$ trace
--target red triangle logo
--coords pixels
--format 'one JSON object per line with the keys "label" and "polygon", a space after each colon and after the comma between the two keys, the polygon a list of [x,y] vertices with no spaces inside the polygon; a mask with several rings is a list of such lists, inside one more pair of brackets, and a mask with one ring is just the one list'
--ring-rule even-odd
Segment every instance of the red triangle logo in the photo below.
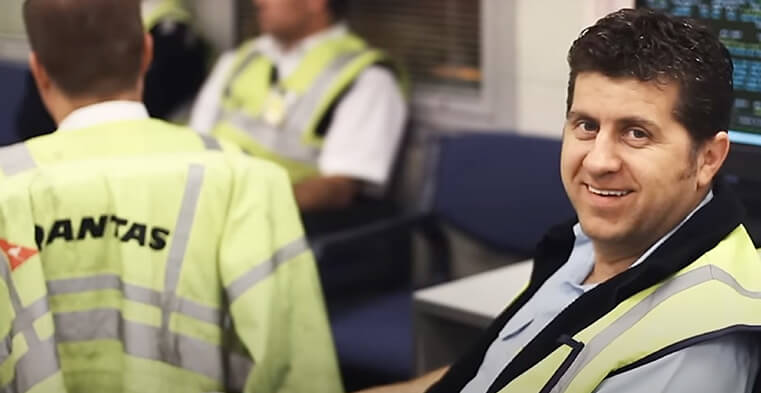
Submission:
{"label": "red triangle logo", "polygon": [[32,249],[10,243],[4,239],[0,239],[0,248],[6,256],[10,264],[11,271],[13,271],[20,266],[30,258],[38,253],[37,249]]}

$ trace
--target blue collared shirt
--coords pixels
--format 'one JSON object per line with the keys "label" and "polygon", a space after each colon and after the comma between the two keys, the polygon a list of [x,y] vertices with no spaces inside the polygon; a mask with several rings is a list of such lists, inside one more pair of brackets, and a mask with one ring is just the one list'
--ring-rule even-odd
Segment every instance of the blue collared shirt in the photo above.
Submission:
{"label": "blue collared shirt", "polygon": [[[648,364],[607,379],[594,391],[600,393],[719,392],[724,393],[739,393],[750,392],[759,363],[759,352],[756,344],[749,337],[741,335],[731,335],[723,338],[716,339],[681,350]],[[581,285],[594,267],[594,249],[591,241],[577,223],[574,227],[575,240],[573,249],[567,262],[546,281],[535,294],[505,325],[494,342],[490,346],[476,375],[463,389],[462,393],[485,393],[507,364],[542,330],[565,308],[597,284]],[[698,210],[714,197],[710,191],[700,204],[680,223],[652,246],[632,264],[630,268],[642,262],[691,217]]]}

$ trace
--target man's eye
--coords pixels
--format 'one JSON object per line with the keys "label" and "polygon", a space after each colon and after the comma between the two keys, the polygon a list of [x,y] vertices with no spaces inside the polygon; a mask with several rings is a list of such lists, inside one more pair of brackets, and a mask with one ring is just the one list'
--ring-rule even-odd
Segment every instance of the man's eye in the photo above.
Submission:
{"label": "man's eye", "polygon": [[631,129],[630,131],[629,129],[629,134],[632,138],[637,139],[644,139],[649,137],[648,133],[640,129]]}
{"label": "man's eye", "polygon": [[593,132],[597,131],[599,127],[598,126],[595,122],[587,121],[581,121],[579,125],[583,130],[589,132]]}

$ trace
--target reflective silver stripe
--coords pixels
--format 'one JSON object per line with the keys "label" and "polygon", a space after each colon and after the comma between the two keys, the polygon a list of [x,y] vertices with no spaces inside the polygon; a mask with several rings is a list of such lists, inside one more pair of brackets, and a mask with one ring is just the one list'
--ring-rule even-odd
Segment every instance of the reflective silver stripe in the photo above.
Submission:
{"label": "reflective silver stripe", "polygon": [[275,252],[272,257],[257,265],[234,281],[227,287],[226,291],[230,304],[234,301],[249,289],[275,272],[279,265],[303,253],[309,249],[309,245],[305,238],[300,238],[285,246]]}
{"label": "reflective silver stripe", "polygon": [[[124,319],[118,309],[97,309],[82,312],[58,313],[54,315],[57,328],[56,335],[58,342],[75,342],[99,339],[109,339],[118,340],[123,343],[125,352],[133,356],[164,362],[180,368],[195,372],[225,384],[227,373],[248,376],[254,362],[239,355],[228,355],[221,347],[190,337],[170,332],[169,338],[174,345],[178,356],[168,359],[163,356],[160,343],[165,339],[163,329]],[[235,369],[226,371],[225,364]]]}
{"label": "reflective silver stripe", "polygon": [[191,233],[203,182],[205,168],[200,165],[194,164],[189,166],[189,169],[182,201],[175,228],[174,234],[166,263],[164,289],[161,302],[162,317],[161,322],[161,330],[163,339],[157,341],[160,350],[163,355],[162,359],[170,363],[177,362],[180,355],[180,349],[172,339],[173,334],[169,329],[169,321],[172,311],[179,309],[179,300],[176,294],[176,290]]}
{"label": "reflective silver stripe", "polygon": [[337,78],[344,70],[346,66],[363,55],[370,52],[370,48],[365,50],[350,52],[337,57],[316,79],[312,84],[306,94],[299,98],[292,108],[289,108],[288,113],[282,128],[295,132],[301,135],[307,128],[322,101],[332,87]]}
{"label": "reflective silver stripe", "polygon": [[251,52],[246,55],[246,56],[229,75],[225,86],[224,95],[225,97],[229,97],[231,93],[232,84],[243,71],[256,59],[260,56],[260,52],[254,48],[252,48]]}
{"label": "reflective silver stripe", "polygon": [[[222,102],[231,97],[232,93],[232,85],[238,77],[254,60],[260,56],[260,52],[254,48],[246,56],[228,76],[224,88]],[[224,112],[221,104],[219,105],[212,124],[217,124],[221,121]]]}
{"label": "reflective silver stripe", "polygon": [[[31,323],[35,321],[27,316],[23,308],[14,282],[11,277],[10,264],[4,253],[0,252],[0,276],[5,282],[9,292],[11,304],[16,315],[13,326],[14,329],[11,333],[11,337],[17,332],[22,332],[30,348],[39,342],[39,338]],[[47,305],[45,302],[45,307],[47,310]]]}
{"label": "reflective silver stripe", "polygon": [[372,51],[368,49],[359,51],[350,52],[337,57],[317,77],[307,92],[296,99],[286,112],[284,121],[279,127],[268,124],[261,118],[253,117],[242,111],[236,110],[227,110],[221,105],[217,117],[218,122],[228,122],[238,129],[243,131],[259,144],[267,149],[292,160],[315,165],[320,153],[319,148],[306,145],[302,139],[303,135],[313,118],[323,100],[345,67],[359,57]]}
{"label": "reflective silver stripe", "polygon": [[174,293],[176,289],[179,278],[182,265],[191,233],[203,181],[205,168],[200,165],[194,164],[190,165],[182,202],[175,227],[175,233],[173,238],[166,265],[166,269],[164,293]]}
{"label": "reflective silver stripe", "polygon": [[[153,289],[123,282],[120,276],[108,274],[81,278],[52,280],[47,282],[48,294],[57,295],[111,289],[121,291],[126,299],[137,302],[152,305],[158,307],[162,306],[161,299],[162,293]],[[215,307],[207,306],[181,296],[177,296],[177,308],[169,311],[179,313],[215,325],[219,325],[221,320],[221,312]]]}
{"label": "reflective silver stripe", "polygon": [[220,326],[222,316],[218,309],[207,306],[186,298],[178,296],[177,308],[176,312],[218,326]]}
{"label": "reflective silver stripe", "polygon": [[[15,291],[10,275],[10,267],[6,257],[3,253],[0,253],[0,264],[0,278],[5,284],[8,289],[10,297],[11,305],[13,308],[15,313],[18,314],[19,304],[20,302]],[[4,362],[11,353],[11,337],[13,333],[13,327],[10,333],[0,341],[0,363]]]}
{"label": "reflective silver stripe", "polygon": [[29,336],[27,332],[35,334],[32,342],[39,340],[34,329],[33,324],[36,320],[44,315],[49,311],[48,302],[46,297],[42,297],[26,307],[21,309],[17,314],[12,325],[12,332],[25,332],[25,337],[29,344]]}
{"label": "reflective silver stripe", "polygon": [[685,290],[711,280],[717,280],[736,290],[740,295],[756,299],[761,299],[761,292],[749,291],[741,286],[729,273],[714,265],[707,265],[677,276],[665,283],[618,318],[614,322],[592,338],[585,346],[566,373],[561,377],[558,383],[550,392],[555,393],[564,392],[576,376],[599,354],[612,342],[637,323],[656,307],[663,302]]}
{"label": "reflective silver stripe", "polygon": [[52,296],[59,295],[111,289],[121,291],[126,299],[137,302],[152,305],[157,307],[161,307],[161,293],[153,289],[141,287],[133,284],[124,283],[120,276],[109,274],[95,276],[53,280],[47,281],[47,286],[48,294]]}
{"label": "reflective silver stripe", "polygon": [[87,277],[52,280],[48,280],[46,284],[49,295],[57,295],[109,289],[119,289],[123,286],[120,277],[116,275],[99,275]]}
{"label": "reflective silver stripe", "polygon": [[227,373],[227,384],[230,392],[231,391],[243,392],[248,378],[254,364],[252,360],[242,355],[235,353],[230,353],[226,356],[228,361],[226,367]]}
{"label": "reflective silver stripe", "polygon": [[[157,307],[161,307],[161,293],[151,288],[146,288],[131,284],[123,283],[122,286],[122,290],[124,297],[132,301],[153,305]],[[120,277],[117,278],[121,281]]]}
{"label": "reflective silver stripe", "polygon": [[11,275],[10,266],[4,253],[0,252],[0,276],[6,284],[9,291],[11,303],[15,313],[10,334],[4,338],[2,344],[5,348],[0,352],[0,362],[7,360],[11,352],[12,338],[15,334],[22,333],[27,343],[28,351],[15,365],[14,380],[7,386],[3,388],[5,391],[22,393],[27,391],[33,386],[58,371],[59,367],[56,348],[52,338],[41,340],[37,334],[33,324],[36,320],[46,314],[49,309],[46,295],[23,308]]}
{"label": "reflective silver stripe", "polygon": [[207,150],[217,151],[221,151],[222,150],[218,140],[215,138],[211,136],[202,134],[199,134],[199,136],[203,142],[204,146]]}
{"label": "reflective silver stripe", "polygon": [[138,302],[153,305],[157,307],[161,307],[161,293],[155,290],[138,286],[132,284],[124,283],[118,275],[105,274],[95,276],[53,280],[47,281],[47,288],[49,295],[59,295],[111,289],[123,292],[125,298]]}
{"label": "reflective silver stripe", "polygon": [[7,176],[15,175],[24,171],[35,168],[37,165],[26,144],[24,143],[19,143],[0,149],[0,170]]}
{"label": "reflective silver stripe", "polygon": [[257,119],[239,111],[225,111],[222,115],[220,121],[228,122],[236,128],[244,132],[254,141],[265,148],[291,160],[309,164],[315,164],[320,154],[320,149],[304,144],[301,140],[304,130],[299,130],[292,135],[285,131],[272,126],[261,119]]}
{"label": "reflective silver stripe", "polygon": [[25,393],[35,385],[56,374],[59,370],[59,366],[57,358],[57,350],[53,336],[48,339],[41,341],[36,345],[30,348],[24,355],[20,357],[15,366],[15,373],[14,378],[9,384],[4,387],[0,387],[0,392]]}
{"label": "reflective silver stripe", "polygon": [[7,359],[11,352],[11,346],[12,344],[10,335],[7,335],[1,339],[0,340],[0,364],[1,364]]}

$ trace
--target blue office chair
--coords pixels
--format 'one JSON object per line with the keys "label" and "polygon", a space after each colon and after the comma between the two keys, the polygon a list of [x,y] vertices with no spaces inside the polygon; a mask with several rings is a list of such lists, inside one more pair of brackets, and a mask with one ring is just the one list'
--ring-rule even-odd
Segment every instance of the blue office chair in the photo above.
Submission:
{"label": "blue office chair", "polygon": [[[348,244],[357,244],[375,238],[416,231],[422,234],[430,248],[429,277],[425,285],[449,280],[450,246],[442,229],[443,225],[451,225],[475,240],[496,251],[516,256],[531,257],[535,246],[549,227],[574,215],[563,189],[559,174],[560,141],[556,140],[501,133],[461,133],[434,137],[426,142],[427,158],[425,181],[417,206],[388,220],[348,231],[331,234],[312,244],[317,256]],[[399,285],[371,291],[361,295],[355,293],[339,302],[333,301],[329,308],[330,317],[346,388],[350,391],[373,385],[409,379],[413,375],[412,286],[409,280],[401,280]]]}
{"label": "blue office chair", "polygon": [[19,141],[16,131],[16,116],[22,97],[27,69],[25,64],[4,61],[0,63],[0,100],[3,104],[0,108],[0,146],[8,145]]}
{"label": "blue office chair", "polygon": [[438,144],[438,157],[430,200],[430,212],[440,220],[458,229],[475,240],[499,252],[525,257],[532,256],[535,246],[548,228],[575,214],[567,198],[560,179],[560,150],[561,144],[559,140],[504,133],[465,133],[442,137]]}

